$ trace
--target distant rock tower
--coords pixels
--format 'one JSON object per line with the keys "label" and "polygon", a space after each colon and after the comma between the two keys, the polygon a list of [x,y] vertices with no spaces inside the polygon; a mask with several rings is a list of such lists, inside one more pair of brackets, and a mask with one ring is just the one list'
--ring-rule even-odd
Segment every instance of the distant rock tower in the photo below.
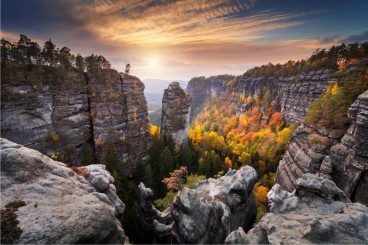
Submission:
{"label": "distant rock tower", "polygon": [[181,145],[187,142],[189,127],[189,123],[190,109],[192,100],[191,96],[184,91],[180,86],[179,82],[172,82],[164,92],[162,103],[161,131],[161,136],[170,136],[173,138],[177,145]]}

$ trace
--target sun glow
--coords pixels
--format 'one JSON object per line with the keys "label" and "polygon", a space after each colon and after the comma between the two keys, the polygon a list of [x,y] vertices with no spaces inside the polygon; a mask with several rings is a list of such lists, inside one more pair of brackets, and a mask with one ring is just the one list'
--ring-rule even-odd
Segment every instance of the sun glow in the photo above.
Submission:
{"label": "sun glow", "polygon": [[149,65],[152,67],[157,67],[159,62],[158,63],[158,59],[156,58],[151,58],[149,61]]}

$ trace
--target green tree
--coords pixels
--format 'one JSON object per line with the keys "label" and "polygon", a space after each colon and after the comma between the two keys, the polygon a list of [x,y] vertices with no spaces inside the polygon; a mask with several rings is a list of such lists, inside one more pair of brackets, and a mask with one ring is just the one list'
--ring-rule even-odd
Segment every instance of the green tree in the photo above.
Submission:
{"label": "green tree", "polygon": [[50,38],[49,40],[45,42],[42,50],[42,54],[43,58],[47,64],[51,66],[55,66],[57,53],[56,52],[56,47],[54,43],[53,43]]}
{"label": "green tree", "polygon": [[77,68],[82,71],[84,71],[85,67],[84,58],[78,53],[75,59],[75,64],[76,68]]}
{"label": "green tree", "polygon": [[154,177],[152,169],[150,164],[147,164],[144,171],[144,176],[142,180],[142,182],[146,185],[144,186],[151,188],[151,190],[154,186]]}

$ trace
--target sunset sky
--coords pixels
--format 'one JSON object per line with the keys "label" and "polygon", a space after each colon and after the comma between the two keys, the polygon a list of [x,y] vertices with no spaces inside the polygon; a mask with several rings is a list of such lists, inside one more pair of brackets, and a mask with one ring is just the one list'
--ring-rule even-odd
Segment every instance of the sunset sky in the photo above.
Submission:
{"label": "sunset sky", "polygon": [[286,62],[291,59],[307,58],[317,48],[329,47],[335,44],[368,41],[368,0],[310,0],[306,1],[290,0],[233,0],[229,1],[217,0],[191,0],[181,1],[169,0],[155,1],[121,0],[1,0],[1,37],[13,41],[18,40],[20,34],[24,34],[41,45],[49,38],[59,47],[66,46],[72,49],[73,53],[88,55],[92,53],[104,55],[118,71],[123,71],[127,63],[132,64],[132,74],[144,79],[149,78],[172,80],[188,80],[193,77],[223,74],[241,74],[251,67],[268,63]]}

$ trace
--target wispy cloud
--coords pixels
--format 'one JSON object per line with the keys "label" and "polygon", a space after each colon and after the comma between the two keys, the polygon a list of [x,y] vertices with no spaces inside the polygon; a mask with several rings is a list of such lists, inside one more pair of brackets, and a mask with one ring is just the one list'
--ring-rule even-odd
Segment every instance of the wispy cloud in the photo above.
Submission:
{"label": "wispy cloud", "polygon": [[301,25],[305,22],[296,19],[302,14],[292,13],[282,13],[270,11],[265,11],[250,15],[245,12],[254,6],[255,0],[240,1],[210,0],[164,1],[136,1],[132,0],[124,1],[106,1],[82,2],[74,7],[73,16],[78,16],[79,19],[85,23],[89,30],[99,36],[111,41],[137,45],[173,45],[194,42],[213,42],[217,40],[229,42],[243,42],[262,37],[263,32],[293,26]]}

